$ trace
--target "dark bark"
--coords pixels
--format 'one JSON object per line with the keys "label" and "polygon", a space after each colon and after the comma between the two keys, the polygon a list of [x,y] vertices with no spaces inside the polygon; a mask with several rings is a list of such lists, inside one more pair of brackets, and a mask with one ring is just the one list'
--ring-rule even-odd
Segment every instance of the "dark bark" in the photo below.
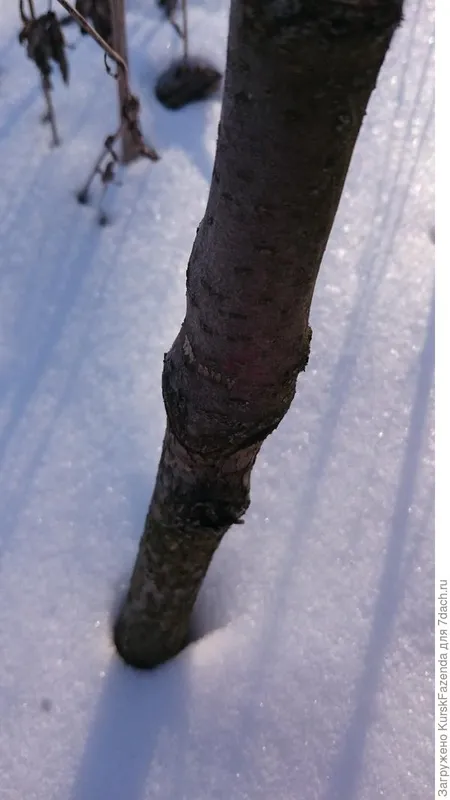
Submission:
{"label": "dark bark", "polygon": [[154,492],[127,597],[114,630],[117,649],[127,663],[148,668],[177,653],[186,641],[189,619],[200,585],[215,551],[229,526],[242,519],[249,504],[250,474],[261,445],[285,415],[294,397],[297,376],[307,365],[310,341],[309,314],[316,278],[340,198],[350,159],[369,99],[392,36],[402,16],[399,0],[232,0],[226,80],[213,177],[205,216],[199,227],[187,271],[187,309],[179,334],[164,361],[163,394],[167,416],[167,428]]}

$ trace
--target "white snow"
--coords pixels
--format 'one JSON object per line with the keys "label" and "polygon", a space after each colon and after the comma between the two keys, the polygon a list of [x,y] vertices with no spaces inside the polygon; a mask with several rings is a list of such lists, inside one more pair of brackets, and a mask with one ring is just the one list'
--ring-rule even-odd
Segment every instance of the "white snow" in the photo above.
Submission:
{"label": "white snow", "polygon": [[[115,88],[94,42],[83,39],[71,57],[72,79],[68,90],[55,78],[55,105],[64,145],[56,151],[49,150],[49,131],[38,123],[43,106],[34,69],[17,43],[18,15],[14,2],[0,1],[0,799],[11,800],[426,800],[432,797],[434,452],[433,447],[434,248],[429,236],[433,223],[434,28],[433,0],[411,0],[370,105],[319,280],[312,313],[313,352],[290,413],[263,449],[253,479],[253,503],[245,525],[231,529],[214,561],[201,594],[197,614],[198,639],[173,662],[150,674],[138,674],[119,663],[110,640],[110,616],[132,565],[155,475],[164,423],[160,386],[162,356],[176,333],[184,312],[184,273],[193,238],[206,201],[219,113],[219,98],[174,114],[159,107],[151,92],[156,74],[178,51],[177,41],[149,0],[129,1],[128,25],[133,84],[144,102],[143,129],[163,155],[159,164],[138,163],[127,170],[112,198],[113,225],[102,230],[95,223],[95,210],[77,206],[73,195],[116,121]],[[224,65],[228,6],[224,0],[192,0],[191,48]]]}

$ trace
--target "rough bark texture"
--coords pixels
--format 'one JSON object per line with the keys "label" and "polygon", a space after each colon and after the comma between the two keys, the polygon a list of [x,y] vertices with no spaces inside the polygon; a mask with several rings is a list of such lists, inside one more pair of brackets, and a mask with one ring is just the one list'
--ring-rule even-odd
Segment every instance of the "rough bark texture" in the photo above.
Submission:
{"label": "rough bark texture", "polygon": [[206,212],[197,234],[187,271],[187,309],[181,330],[164,362],[162,386],[168,424],[155,488],[129,590],[115,629],[116,646],[125,661],[139,667],[151,667],[179,652],[186,640],[190,615],[202,581],[214,553],[229,526],[241,520],[249,504],[250,473],[262,443],[284,417],[294,397],[297,376],[307,365],[310,341],[309,312],[318,271],[339,202],[350,159],[367,104],[394,31],[401,18],[401,1],[387,0],[232,0],[225,90],[212,182]]}

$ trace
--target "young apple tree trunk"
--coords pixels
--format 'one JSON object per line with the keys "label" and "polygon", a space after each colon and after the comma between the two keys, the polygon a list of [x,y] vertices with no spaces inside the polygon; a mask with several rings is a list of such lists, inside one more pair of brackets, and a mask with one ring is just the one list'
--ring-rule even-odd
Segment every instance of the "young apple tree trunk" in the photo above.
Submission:
{"label": "young apple tree trunk", "polygon": [[137,667],[152,667],[177,653],[186,643],[190,615],[201,584],[214,553],[231,524],[240,522],[249,504],[250,474],[264,439],[277,428],[293,400],[298,375],[307,365],[310,343],[309,312],[317,275],[339,202],[355,142],[381,66],[402,12],[402,0],[232,0],[225,88],[214,169],[206,213],[199,227],[188,266],[186,315],[177,338],[164,359],[162,385],[167,424],[156,483],[127,596],[115,626],[115,645],[125,661]]}

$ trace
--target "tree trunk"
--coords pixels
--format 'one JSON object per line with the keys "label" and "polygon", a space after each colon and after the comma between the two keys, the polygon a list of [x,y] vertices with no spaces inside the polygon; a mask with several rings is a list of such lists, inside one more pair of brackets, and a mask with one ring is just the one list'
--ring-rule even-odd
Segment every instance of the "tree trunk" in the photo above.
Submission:
{"label": "tree trunk", "polygon": [[354,145],[381,66],[401,14],[401,0],[232,0],[225,88],[214,170],[206,212],[198,231],[187,270],[187,303],[185,319],[170,352],[165,355],[162,382],[167,425],[156,483],[128,594],[115,627],[115,642],[122,659],[137,667],[152,667],[177,653],[186,643],[190,615],[201,584],[214,553],[228,528],[241,520],[249,504],[250,473],[263,442],[284,417],[294,397],[297,376],[307,365],[310,341],[309,312],[318,271],[339,202]]}

